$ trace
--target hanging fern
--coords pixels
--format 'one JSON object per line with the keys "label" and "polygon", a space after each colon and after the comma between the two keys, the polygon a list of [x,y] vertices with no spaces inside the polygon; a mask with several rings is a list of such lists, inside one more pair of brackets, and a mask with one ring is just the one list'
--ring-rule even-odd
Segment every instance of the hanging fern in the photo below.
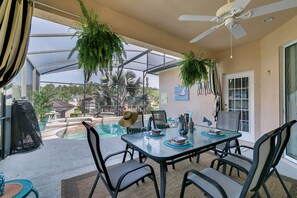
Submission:
{"label": "hanging fern", "polygon": [[103,24],[98,22],[98,16],[92,11],[88,12],[82,0],[76,0],[79,2],[83,16],[83,18],[80,23],[81,29],[74,34],[79,36],[75,47],[71,51],[68,57],[68,59],[73,55],[75,51],[78,51],[78,63],[79,67],[84,69],[85,80],[88,81],[93,73],[97,74],[98,70],[105,70],[107,69],[112,70],[112,66],[114,61],[121,63],[123,62],[123,58],[126,57],[123,44],[124,41],[122,37],[111,31],[111,30],[107,24]]}
{"label": "hanging fern", "polygon": [[191,87],[197,82],[199,82],[208,78],[208,70],[213,69],[214,65],[215,65],[215,61],[211,59],[197,59],[192,51],[188,52],[190,53],[185,53],[183,59],[177,63],[180,69],[180,72],[179,77],[181,80],[183,85],[187,87]]}

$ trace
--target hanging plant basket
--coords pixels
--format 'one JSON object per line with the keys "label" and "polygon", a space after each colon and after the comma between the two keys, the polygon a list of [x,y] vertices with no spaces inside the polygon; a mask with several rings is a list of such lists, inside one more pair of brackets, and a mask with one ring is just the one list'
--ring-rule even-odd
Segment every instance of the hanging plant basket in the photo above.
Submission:
{"label": "hanging plant basket", "polygon": [[208,71],[214,67],[215,63],[215,61],[211,59],[205,59],[203,58],[197,59],[192,51],[188,52],[190,53],[185,53],[183,59],[176,64],[179,66],[180,70],[179,78],[181,79],[183,85],[187,87],[191,87],[197,82],[208,79]]}
{"label": "hanging plant basket", "polygon": [[123,58],[126,56],[123,44],[124,42],[123,38],[117,34],[111,31],[110,27],[106,24],[99,23],[98,17],[92,10],[88,12],[82,0],[76,0],[79,2],[83,16],[83,17],[80,23],[80,29],[74,34],[79,36],[75,46],[70,53],[68,58],[70,58],[77,50],[78,54],[78,64],[79,68],[83,68],[86,82],[89,80],[92,74],[97,74],[98,70],[104,70],[108,69],[111,70],[114,61],[121,63],[123,62]]}

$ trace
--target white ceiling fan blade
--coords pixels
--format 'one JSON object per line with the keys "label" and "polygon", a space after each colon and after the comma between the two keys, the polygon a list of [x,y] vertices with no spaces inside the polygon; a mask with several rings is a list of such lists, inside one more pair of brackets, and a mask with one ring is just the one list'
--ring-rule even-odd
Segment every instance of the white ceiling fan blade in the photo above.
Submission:
{"label": "white ceiling fan blade", "polygon": [[181,15],[178,19],[178,20],[183,21],[211,21],[215,18],[216,18],[215,16],[211,16],[195,15]]}
{"label": "white ceiling fan blade", "polygon": [[246,31],[245,30],[241,24],[236,23],[235,22],[231,28],[228,28],[229,30],[236,39],[239,39],[247,35]]}
{"label": "white ceiling fan blade", "polygon": [[243,11],[245,7],[249,4],[251,0],[235,0],[235,1],[232,7],[235,8],[241,8]]}
{"label": "white ceiling fan blade", "polygon": [[283,0],[274,3],[259,7],[255,8],[251,10],[251,14],[250,18],[260,16],[267,14],[292,8],[297,7],[297,0]]}
{"label": "white ceiling fan blade", "polygon": [[201,34],[196,37],[190,41],[190,43],[194,43],[200,40],[209,34],[213,32],[223,25],[225,23],[220,24],[215,26],[214,26]]}

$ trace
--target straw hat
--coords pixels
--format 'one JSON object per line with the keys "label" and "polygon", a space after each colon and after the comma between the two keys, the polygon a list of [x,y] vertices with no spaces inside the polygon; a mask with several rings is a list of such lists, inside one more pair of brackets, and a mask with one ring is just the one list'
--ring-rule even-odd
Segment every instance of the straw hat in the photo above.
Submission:
{"label": "straw hat", "polygon": [[138,118],[138,113],[136,112],[125,111],[122,118],[120,119],[118,123],[120,123],[118,124],[124,127],[128,127],[134,124]]}

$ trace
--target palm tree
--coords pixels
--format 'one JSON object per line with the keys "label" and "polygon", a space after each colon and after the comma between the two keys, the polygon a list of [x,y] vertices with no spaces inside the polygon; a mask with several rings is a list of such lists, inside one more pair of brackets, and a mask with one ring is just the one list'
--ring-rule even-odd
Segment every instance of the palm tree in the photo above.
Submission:
{"label": "palm tree", "polygon": [[141,86],[142,85],[141,78],[136,76],[135,72],[129,71],[121,73],[117,71],[111,75],[108,75],[104,72],[101,79],[101,83],[98,87],[97,92],[98,100],[101,105],[105,105],[118,106],[119,108],[116,113],[121,115],[123,113],[125,105],[133,106],[134,107],[143,105],[143,99],[146,101],[145,104],[148,104],[147,96],[143,97]]}

